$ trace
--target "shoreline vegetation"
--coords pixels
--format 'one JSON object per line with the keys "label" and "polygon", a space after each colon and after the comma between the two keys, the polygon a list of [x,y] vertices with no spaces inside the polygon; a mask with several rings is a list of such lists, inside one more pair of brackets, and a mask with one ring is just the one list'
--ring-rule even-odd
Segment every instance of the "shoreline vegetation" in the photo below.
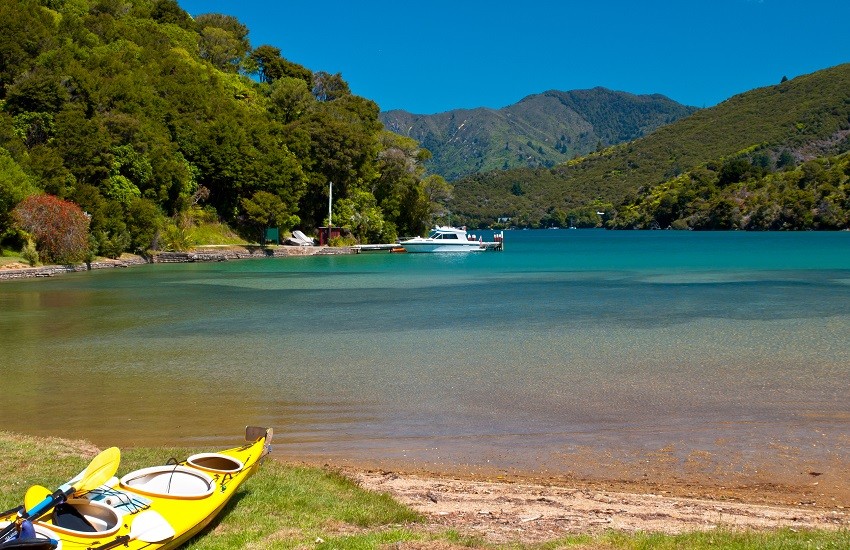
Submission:
{"label": "shoreline vegetation", "polygon": [[[559,484],[522,480],[489,480],[308,465],[269,459],[210,527],[186,546],[190,548],[396,548],[408,549],[503,548],[846,548],[850,543],[849,523],[844,508],[808,507],[663,495],[664,491],[649,493],[582,482]],[[58,486],[100,451],[89,442],[0,432],[0,457],[7,473],[0,483],[0,509],[16,506],[30,485]],[[119,475],[132,469],[186,456],[204,449],[160,448],[124,448]]]}

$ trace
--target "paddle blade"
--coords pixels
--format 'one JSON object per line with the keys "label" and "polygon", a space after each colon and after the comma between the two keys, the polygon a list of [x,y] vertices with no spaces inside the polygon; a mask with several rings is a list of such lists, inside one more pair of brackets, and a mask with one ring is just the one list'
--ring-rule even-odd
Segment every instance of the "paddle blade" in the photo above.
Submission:
{"label": "paddle blade", "polygon": [[158,543],[175,536],[175,531],[163,516],[154,510],[149,510],[140,513],[132,522],[129,535],[131,540],[137,539],[149,543]]}
{"label": "paddle blade", "polygon": [[43,486],[35,485],[30,487],[25,494],[24,501],[25,510],[33,510],[39,503],[52,496],[52,492]]}
{"label": "paddle blade", "polygon": [[112,447],[103,451],[95,457],[85,470],[81,473],[77,482],[73,484],[73,493],[87,492],[100,486],[113,477],[119,466],[120,462],[120,450],[116,447]]}

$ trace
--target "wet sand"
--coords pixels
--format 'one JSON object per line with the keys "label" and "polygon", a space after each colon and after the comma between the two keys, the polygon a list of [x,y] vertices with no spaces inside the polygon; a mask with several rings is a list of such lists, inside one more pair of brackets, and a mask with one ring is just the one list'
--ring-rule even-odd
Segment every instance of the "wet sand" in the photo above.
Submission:
{"label": "wet sand", "polygon": [[[574,471],[593,472],[589,475],[562,474],[553,475],[532,471],[489,470],[481,465],[432,468],[401,462],[376,464],[341,460],[311,464],[338,470],[369,490],[388,494],[426,516],[433,527],[447,527],[497,543],[514,542],[535,543],[573,534],[594,534],[606,531],[678,533],[715,530],[770,530],[782,528],[831,530],[850,529],[850,477],[847,464],[837,461],[828,468],[806,471],[804,461],[786,460],[743,469],[732,461],[728,471],[723,471],[724,455],[692,457],[689,468],[663,451],[634,462],[617,461],[589,451],[572,456]],[[699,460],[712,465],[710,470],[696,467]]]}

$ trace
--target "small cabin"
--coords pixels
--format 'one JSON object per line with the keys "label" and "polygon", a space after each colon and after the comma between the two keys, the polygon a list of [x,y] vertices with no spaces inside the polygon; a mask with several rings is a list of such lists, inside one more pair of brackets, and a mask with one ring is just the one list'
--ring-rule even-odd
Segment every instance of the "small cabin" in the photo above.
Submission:
{"label": "small cabin", "polygon": [[348,231],[341,227],[332,226],[330,229],[327,227],[318,227],[318,238],[320,246],[327,246],[330,240],[337,237],[341,237],[348,234]]}

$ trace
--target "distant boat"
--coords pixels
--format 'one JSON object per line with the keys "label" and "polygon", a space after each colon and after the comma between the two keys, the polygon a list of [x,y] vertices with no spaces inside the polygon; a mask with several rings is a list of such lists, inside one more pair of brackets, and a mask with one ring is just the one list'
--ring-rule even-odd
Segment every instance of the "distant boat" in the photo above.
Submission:
{"label": "distant boat", "polygon": [[408,253],[462,252],[475,252],[484,251],[486,247],[481,240],[476,240],[468,235],[465,229],[445,226],[439,226],[432,229],[427,237],[416,237],[398,242]]}

